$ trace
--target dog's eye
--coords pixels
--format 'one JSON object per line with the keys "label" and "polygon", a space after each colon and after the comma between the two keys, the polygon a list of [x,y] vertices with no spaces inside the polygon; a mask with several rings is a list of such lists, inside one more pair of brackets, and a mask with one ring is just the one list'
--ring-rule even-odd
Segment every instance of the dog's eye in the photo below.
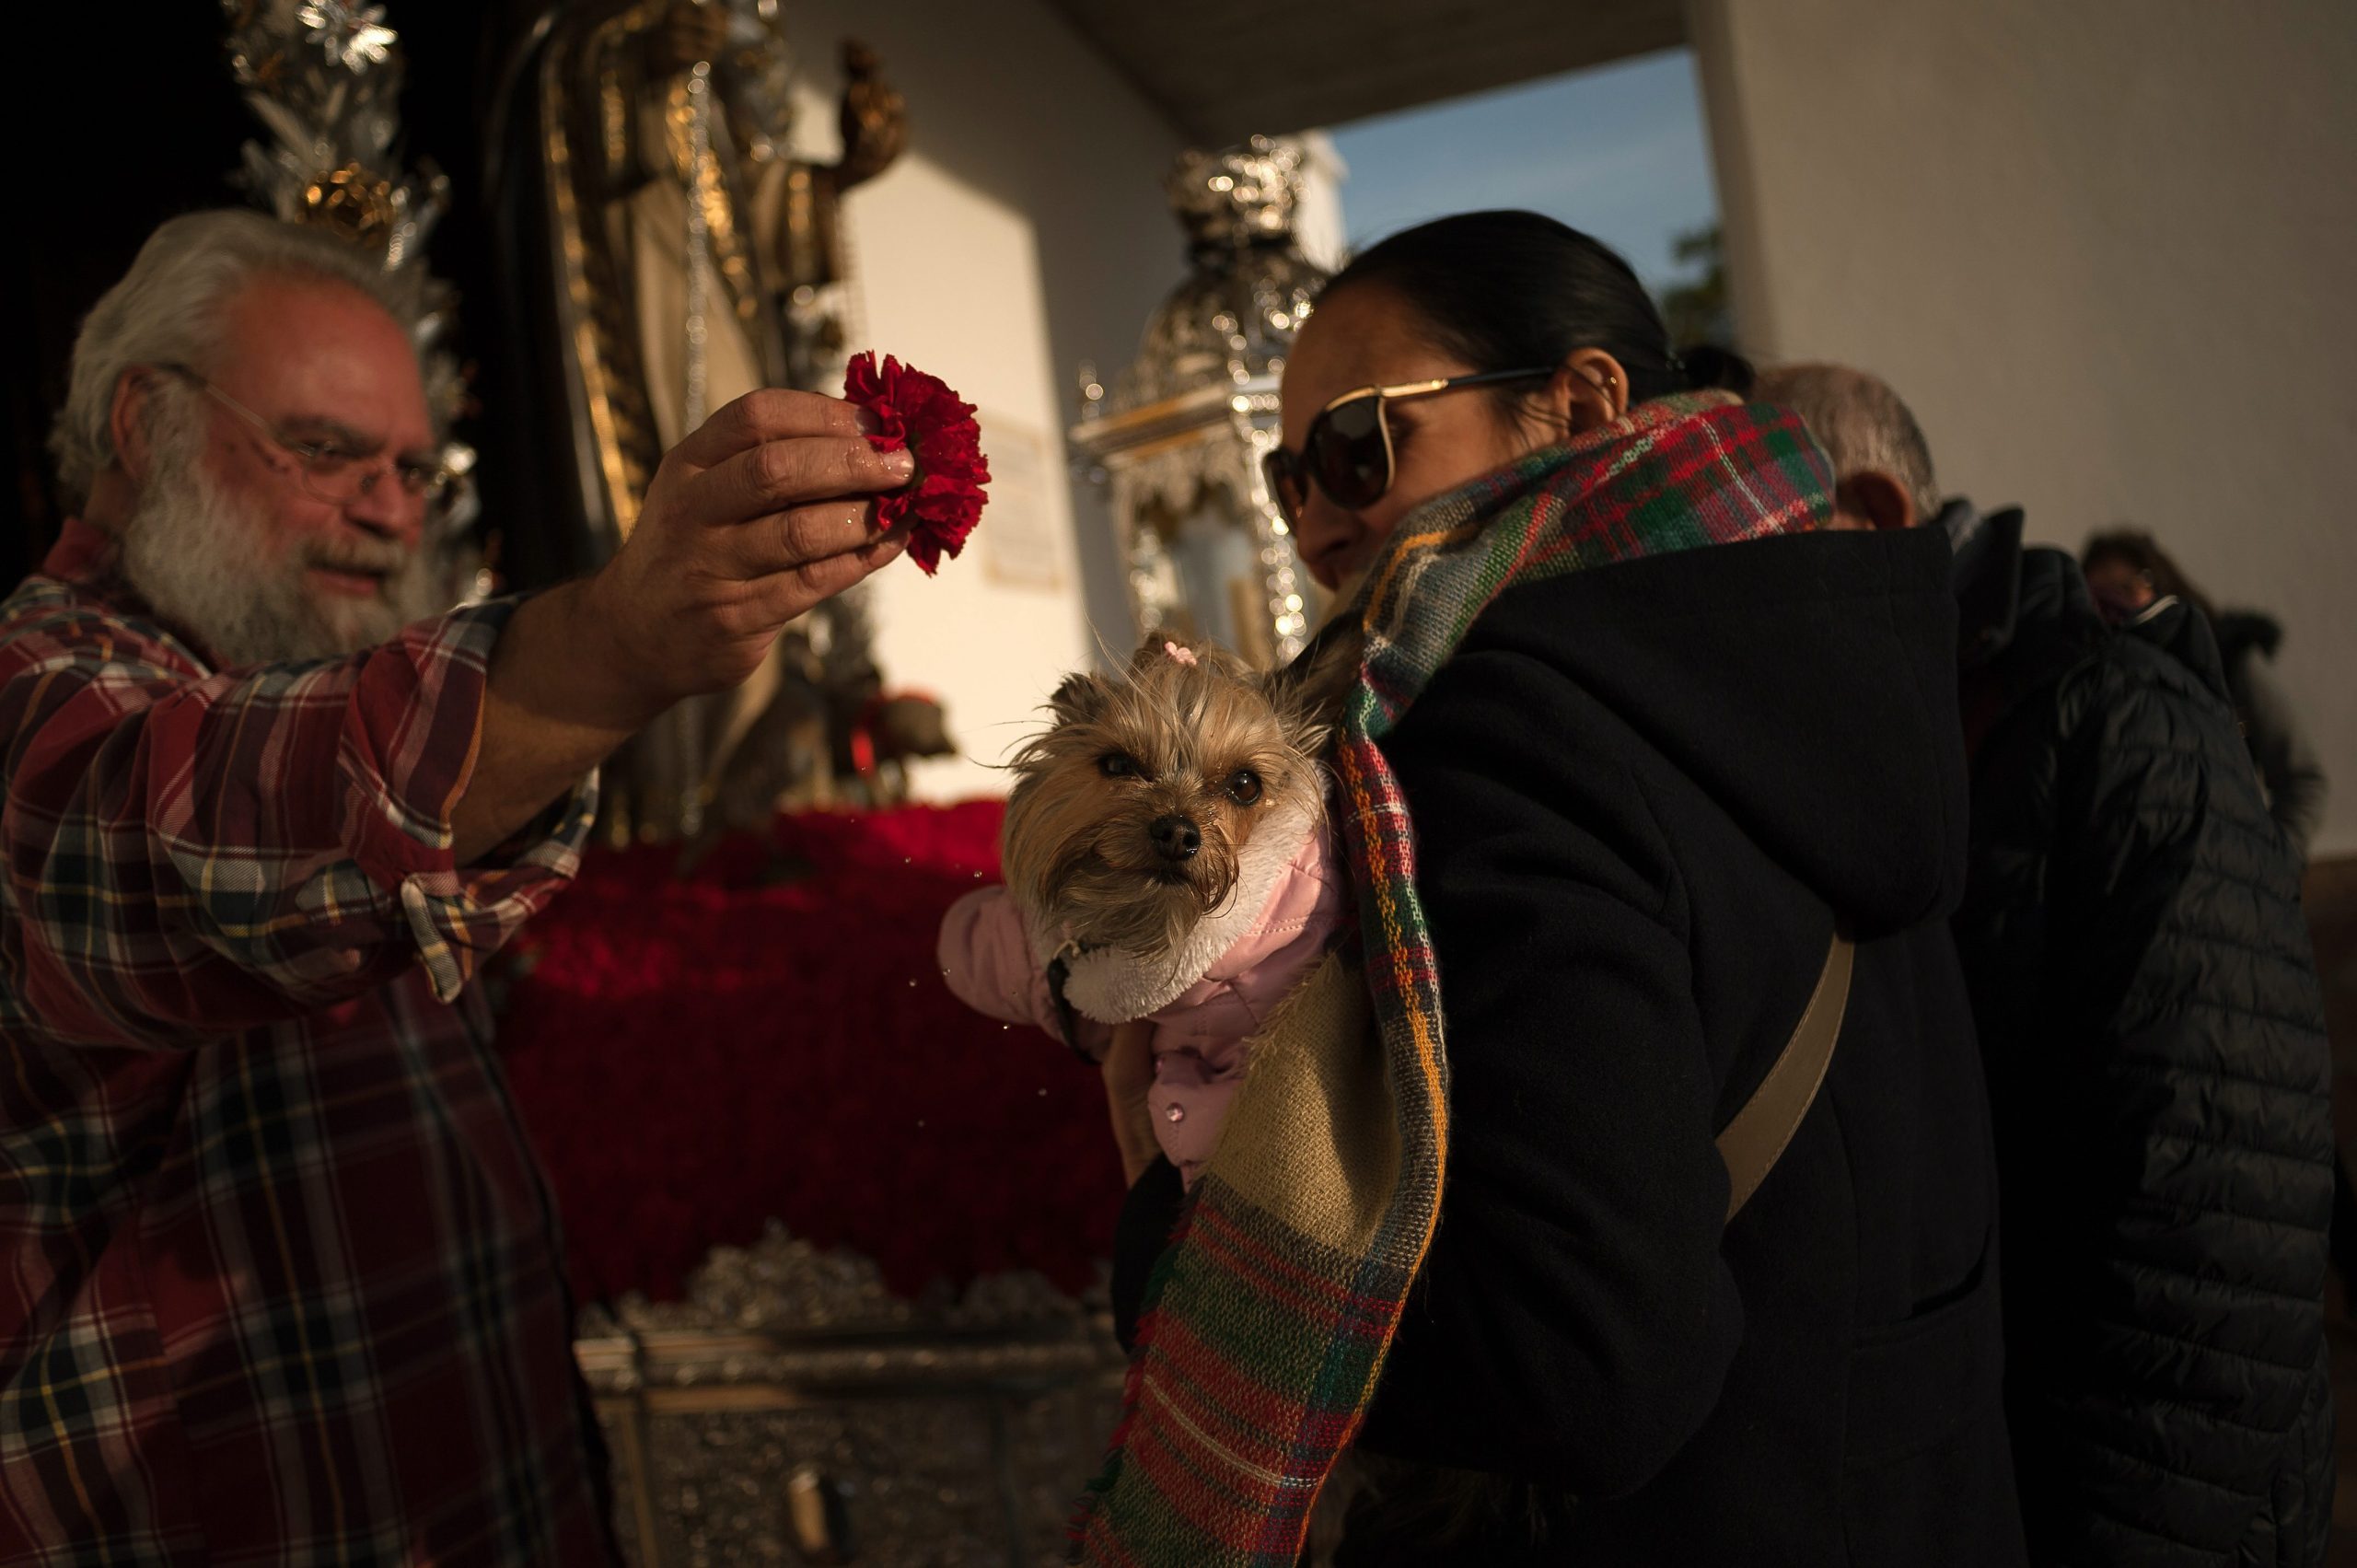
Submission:
{"label": "dog's eye", "polygon": [[1262,783],[1257,772],[1249,769],[1240,769],[1227,781],[1226,793],[1240,805],[1250,806],[1259,801],[1262,794]]}
{"label": "dog's eye", "polygon": [[1139,769],[1134,760],[1126,754],[1116,751],[1107,753],[1100,758],[1098,765],[1102,774],[1108,777],[1123,777],[1135,775]]}

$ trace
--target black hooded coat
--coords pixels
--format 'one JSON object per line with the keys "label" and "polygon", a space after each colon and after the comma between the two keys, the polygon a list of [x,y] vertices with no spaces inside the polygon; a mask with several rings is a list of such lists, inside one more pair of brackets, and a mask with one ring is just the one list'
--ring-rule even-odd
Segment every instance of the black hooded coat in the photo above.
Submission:
{"label": "black hooded coat", "polygon": [[[1418,843],[1417,886],[1437,948],[1450,1074],[1451,1145],[1439,1224],[1359,1443],[1387,1493],[1364,1501],[1341,1563],[1876,1564],[2000,1568],[2024,1560],[2001,1397],[1996,1186],[1983,1078],[1947,922],[1964,885],[1967,814],[1947,545],[1928,532],[1816,534],[1728,545],[1598,568],[1511,589],[1486,610],[1383,745],[1407,796]],[[1846,1020],[1822,1090],[1763,1184],[1730,1225],[1727,1174],[1713,1142],[1776,1061],[1818,976],[1837,918],[1859,944]],[[1117,1297],[1167,1233],[1169,1179],[1152,1174],[1132,1196]],[[1482,1473],[1483,1486],[1423,1488],[1385,1460]],[[1472,1518],[1416,1520],[1419,1495],[1476,1502]]]}

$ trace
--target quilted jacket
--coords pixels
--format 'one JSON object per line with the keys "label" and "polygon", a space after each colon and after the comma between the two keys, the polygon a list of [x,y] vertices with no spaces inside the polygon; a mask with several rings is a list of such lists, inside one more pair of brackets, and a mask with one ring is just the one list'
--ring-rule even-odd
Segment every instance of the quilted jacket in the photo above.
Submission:
{"label": "quilted jacket", "polygon": [[2070,557],[2021,548],[2018,511],[1980,520],[1951,511],[1965,615],[1965,714],[1972,753],[1971,856],[1966,900],[1954,921],[1982,1041],[1999,1148],[2009,1421],[2033,1562],[2043,1564],[2313,1564],[2322,1562],[2332,1512],[2331,1411],[2322,1315],[2333,1155],[2321,997],[2300,907],[2297,862],[2269,812],[2227,701],[2214,642],[2200,613],[2181,605],[2115,634],[2107,632]]}

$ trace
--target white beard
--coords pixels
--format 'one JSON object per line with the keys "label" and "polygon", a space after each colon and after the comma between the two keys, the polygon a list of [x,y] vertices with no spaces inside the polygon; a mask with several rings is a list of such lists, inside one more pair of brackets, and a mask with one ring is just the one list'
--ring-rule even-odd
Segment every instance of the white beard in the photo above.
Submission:
{"label": "white beard", "polygon": [[[437,607],[425,552],[382,540],[303,540],[282,561],[269,560],[261,526],[217,485],[202,460],[202,436],[167,414],[154,430],[152,473],[124,529],[121,563],[125,580],[163,621],[190,634],[226,668],[339,657],[391,640],[404,626],[435,613]],[[387,573],[377,594],[364,599],[314,593],[305,578],[313,564]]]}

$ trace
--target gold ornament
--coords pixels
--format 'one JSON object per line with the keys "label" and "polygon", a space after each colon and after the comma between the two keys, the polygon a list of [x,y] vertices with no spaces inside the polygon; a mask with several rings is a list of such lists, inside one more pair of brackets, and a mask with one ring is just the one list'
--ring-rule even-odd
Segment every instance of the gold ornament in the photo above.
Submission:
{"label": "gold ornament", "polygon": [[395,219],[391,188],[387,180],[375,177],[355,162],[315,179],[304,193],[304,221],[366,247],[381,248],[390,239]]}

